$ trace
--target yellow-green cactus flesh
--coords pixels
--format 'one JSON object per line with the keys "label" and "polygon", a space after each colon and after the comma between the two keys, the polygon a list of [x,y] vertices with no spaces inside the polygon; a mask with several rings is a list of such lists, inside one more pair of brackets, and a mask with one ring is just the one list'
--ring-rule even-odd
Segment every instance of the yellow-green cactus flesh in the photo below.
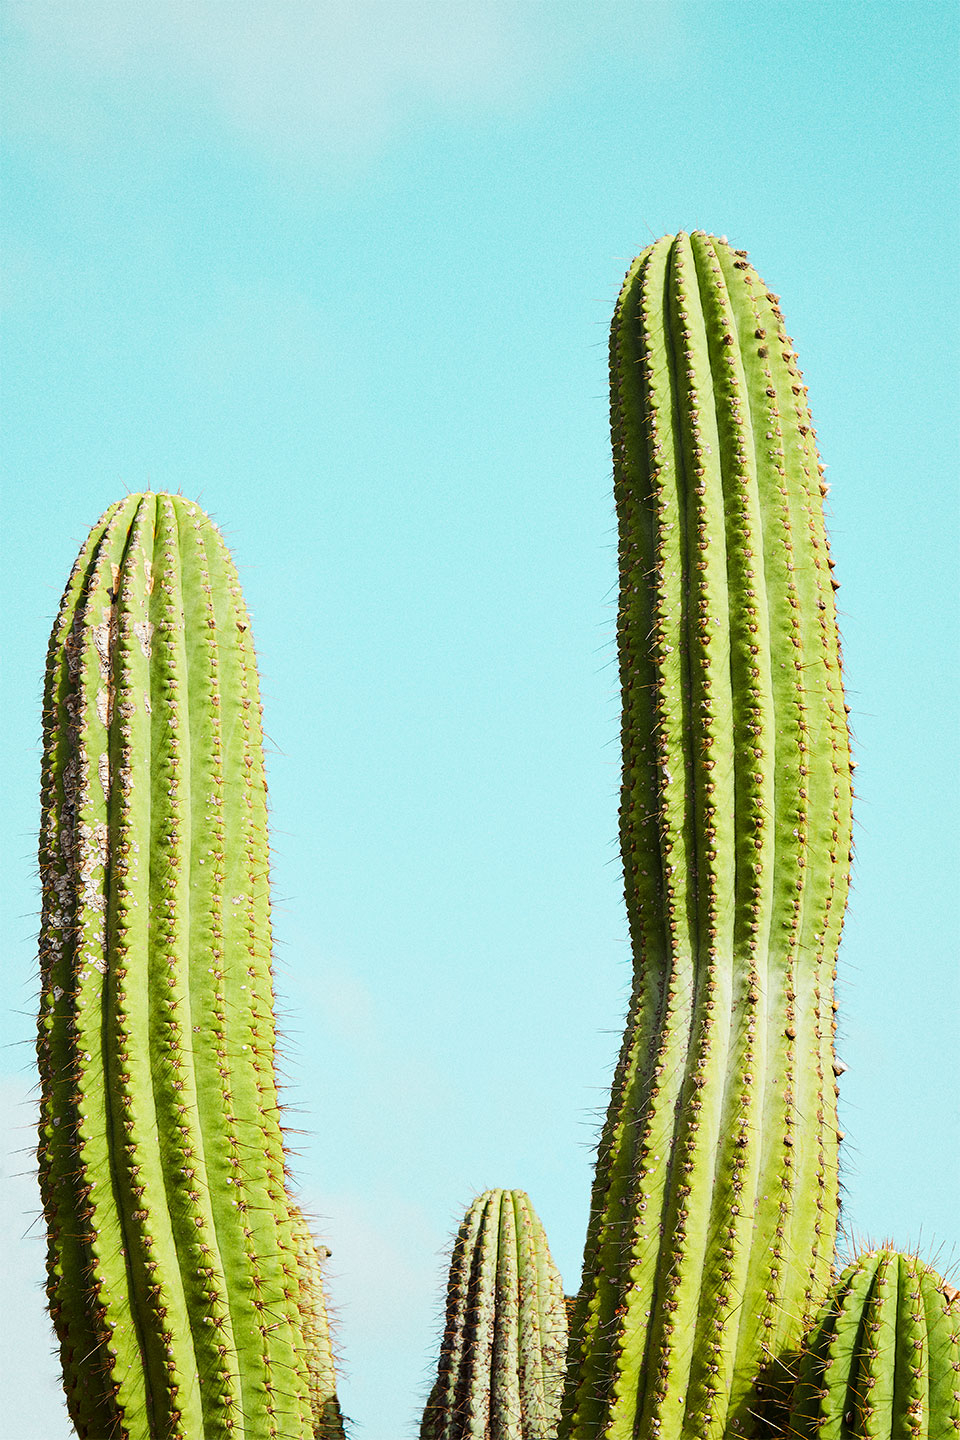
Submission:
{"label": "yellow-green cactus flesh", "polygon": [[116,503],[93,529],[71,576],[51,638],[45,687],[40,864],[43,888],[39,1062],[41,1078],[40,1177],[49,1244],[48,1296],[59,1341],[69,1410],[81,1440],[304,1440],[312,1434],[296,1246],[284,1186],[284,1158],[275,1078],[266,802],[258,683],[249,622],[232,562],[217,530],[195,504],[169,494],[143,494]]}
{"label": "yellow-green cactus flesh", "polygon": [[467,1212],[456,1239],[449,1275],[445,1326],[437,1377],[426,1406],[420,1440],[552,1440],[558,1421],[567,1338],[566,1310],[560,1277],[552,1260],[543,1228],[525,1192],[514,1190],[489,1190],[477,1198]]}
{"label": "yellow-green cactus flesh", "polygon": [[323,1264],[329,1253],[326,1248],[318,1245],[300,1208],[291,1200],[291,1211],[300,1277],[300,1313],[308,1364],[310,1399],[314,1440],[344,1440],[344,1422],[336,1392],[336,1378],[334,1357],[324,1283]]}
{"label": "yellow-green cactus flesh", "polygon": [[806,1338],[785,1433],[797,1440],[952,1440],[960,1434],[960,1296],[930,1267],[911,1254],[885,1249],[863,1252],[841,1273]]}
{"label": "yellow-green cactus flesh", "polygon": [[820,466],[802,377],[777,301],[741,252],[699,231],[657,241],[632,264],[616,307],[611,338],[612,439],[619,536],[623,777],[620,832],[636,981],[599,1153],[580,1294],[575,1311],[561,1434],[568,1440],[675,1440],[756,1434],[756,1380],[763,1368],[796,1343],[829,1284],[838,1212],[838,1139],[832,1041],[835,962],[847,892],[851,833],[851,771]]}

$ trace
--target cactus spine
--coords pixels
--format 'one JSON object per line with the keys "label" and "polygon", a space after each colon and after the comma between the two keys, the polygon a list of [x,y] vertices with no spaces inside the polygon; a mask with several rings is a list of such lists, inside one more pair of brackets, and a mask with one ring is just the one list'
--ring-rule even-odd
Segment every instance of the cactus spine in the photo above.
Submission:
{"label": "cactus spine", "polygon": [[456,1239],[449,1275],[445,1327],[436,1382],[428,1401],[421,1428],[421,1440],[467,1440],[471,1437],[486,1437],[490,1440],[547,1440],[556,1433],[567,1338],[566,1311],[560,1278],[551,1257],[543,1228],[527,1196],[522,1191],[490,1190],[478,1197],[467,1212]]}
{"label": "cactus spine", "polygon": [[71,576],[50,641],[44,704],[40,1062],[41,1083],[40,1178],[49,1239],[48,1294],[60,1345],[68,1405],[80,1438],[304,1440],[312,1434],[295,1243],[287,1200],[275,1078],[266,808],[258,685],[249,624],[231,559],[216,529],[195,505],[168,494],[133,495],[113,506],[93,529]]}
{"label": "cactus spine", "polygon": [[764,1362],[795,1343],[829,1283],[837,1217],[837,1134],[832,1048],[832,984],[847,887],[851,794],[849,752],[818,458],[804,386],[777,302],[742,255],[698,231],[663,239],[646,250],[629,270],[611,327],[612,427],[621,581],[618,639],[623,704],[621,842],[636,975],[627,1026],[600,1146],[560,1434],[569,1437],[700,1437],[751,1433],[755,1380]]}
{"label": "cactus spine", "polygon": [[324,1247],[318,1246],[299,1207],[291,1202],[291,1214],[299,1268],[300,1288],[300,1311],[308,1367],[310,1398],[314,1440],[344,1440],[344,1424],[336,1393],[336,1377],[329,1321],[323,1283],[323,1262],[331,1253]]}
{"label": "cactus spine", "polygon": [[786,1434],[799,1440],[945,1440],[960,1433],[960,1299],[933,1270],[909,1254],[882,1250],[866,1252],[849,1264],[830,1293],[806,1341]]}

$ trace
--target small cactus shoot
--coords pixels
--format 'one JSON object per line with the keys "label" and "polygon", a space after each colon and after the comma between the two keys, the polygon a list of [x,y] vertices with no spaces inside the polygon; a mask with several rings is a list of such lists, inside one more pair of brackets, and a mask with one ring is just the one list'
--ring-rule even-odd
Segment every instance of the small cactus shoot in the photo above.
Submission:
{"label": "small cactus shoot", "polygon": [[196,505],[174,495],[130,495],[112,507],[93,529],[70,578],[51,639],[45,685],[41,847],[40,1180],[48,1237],[48,1297],[59,1341],[68,1407],[81,1440],[307,1440],[313,1433],[294,1221],[287,1196],[274,1060],[266,798],[258,683],[249,623],[233,563],[216,528]]}
{"label": "small cactus shoot", "polygon": [[599,1152],[580,1295],[575,1313],[561,1435],[581,1440],[672,1439],[752,1433],[758,1372],[779,1353],[795,1344],[829,1284],[838,1212],[838,1145],[832,1041],[835,960],[847,892],[851,817],[850,758],[819,463],[803,380],[777,301],[740,251],[701,232],[661,239],[629,269],[611,327],[611,411],[620,572],[619,647],[623,754],[621,844],[636,981]]}
{"label": "small cactus shoot", "polygon": [[544,1230],[525,1192],[513,1190],[490,1190],[479,1196],[468,1210],[457,1235],[449,1273],[445,1326],[437,1377],[423,1416],[420,1440],[468,1440],[484,1436],[491,1440],[549,1440],[556,1434],[567,1340],[566,1310],[560,1277],[551,1257]]}
{"label": "small cactus shoot", "polygon": [[797,1440],[945,1440],[960,1436],[960,1296],[932,1269],[912,1255],[883,1248],[862,1253],[846,1267],[830,1293],[805,1341],[786,1434]]}

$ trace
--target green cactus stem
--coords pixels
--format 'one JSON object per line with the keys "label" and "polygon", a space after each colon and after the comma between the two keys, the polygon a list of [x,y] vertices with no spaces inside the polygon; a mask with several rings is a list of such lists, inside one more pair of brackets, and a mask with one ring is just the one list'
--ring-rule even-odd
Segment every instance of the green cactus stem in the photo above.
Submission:
{"label": "green cactus stem", "polygon": [[168,494],[143,494],[116,503],[93,529],[70,578],[51,638],[45,687],[41,846],[40,1179],[48,1236],[48,1297],[60,1346],[68,1408],[81,1440],[307,1440],[312,1431],[295,1240],[288,1201],[274,1065],[267,819],[258,682],[249,624],[233,564],[216,529],[195,504]]}
{"label": "green cactus stem", "polygon": [[456,1239],[449,1275],[445,1326],[437,1377],[422,1420],[421,1440],[469,1440],[478,1436],[492,1440],[548,1440],[556,1434],[567,1340],[566,1310],[560,1277],[550,1255],[544,1230],[525,1193],[514,1190],[489,1190],[476,1199],[467,1212]]}
{"label": "green cactus stem", "polygon": [[889,1249],[863,1252],[843,1271],[806,1338],[786,1434],[798,1440],[947,1440],[960,1434],[960,1296],[916,1256]]}
{"label": "green cactus stem", "polygon": [[621,844],[636,975],[627,1026],[600,1145],[561,1427],[564,1437],[658,1440],[753,1433],[756,1376],[769,1359],[794,1346],[829,1284],[838,1210],[838,1139],[832,1041],[835,960],[847,892],[851,817],[850,759],[819,461],[802,377],[777,301],[740,252],[698,231],[659,240],[628,271],[611,328],[612,428],[620,565],[618,639],[623,706]]}
{"label": "green cactus stem", "polygon": [[310,1396],[314,1440],[344,1440],[344,1423],[336,1393],[336,1375],[323,1275],[323,1265],[330,1253],[324,1246],[318,1246],[300,1209],[291,1201],[291,1213],[300,1277],[300,1313],[308,1364]]}

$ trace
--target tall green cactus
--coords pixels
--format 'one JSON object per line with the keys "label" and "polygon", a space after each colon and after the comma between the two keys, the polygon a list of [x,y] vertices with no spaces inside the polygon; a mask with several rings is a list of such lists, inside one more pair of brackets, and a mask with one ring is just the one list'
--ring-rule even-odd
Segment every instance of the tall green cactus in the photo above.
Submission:
{"label": "tall green cactus", "polygon": [[567,1336],[566,1310],[560,1277],[550,1255],[544,1230],[525,1192],[493,1189],[480,1195],[468,1210],[456,1238],[449,1276],[445,1327],[436,1382],[426,1405],[420,1440],[550,1440],[557,1428]]}
{"label": "tall green cactus", "polygon": [[48,1295],[60,1344],[68,1407],[82,1440],[308,1439],[312,1428],[295,1239],[287,1200],[275,1077],[266,807],[258,684],[249,624],[232,562],[217,531],[196,505],[167,494],[131,495],[111,508],[92,531],[69,581],[50,643],[44,705],[40,1063],[41,1082],[40,1179],[49,1240]]}
{"label": "tall green cactus", "polygon": [[846,1267],[827,1299],[806,1341],[786,1431],[795,1440],[943,1440],[960,1435],[960,1298],[939,1275],[913,1255],[889,1250],[865,1251]]}
{"label": "tall green cactus", "polygon": [[621,840],[636,976],[627,1027],[602,1135],[560,1434],[577,1440],[745,1435],[754,1430],[755,1380],[766,1361],[795,1343],[828,1285],[838,1211],[836,1098],[832,1059],[832,979],[847,889],[851,796],[849,752],[819,466],[806,392],[777,302],[740,252],[700,232],[663,239],[646,250],[629,270],[611,327],[612,425],[621,586],[618,638],[623,702]]}

